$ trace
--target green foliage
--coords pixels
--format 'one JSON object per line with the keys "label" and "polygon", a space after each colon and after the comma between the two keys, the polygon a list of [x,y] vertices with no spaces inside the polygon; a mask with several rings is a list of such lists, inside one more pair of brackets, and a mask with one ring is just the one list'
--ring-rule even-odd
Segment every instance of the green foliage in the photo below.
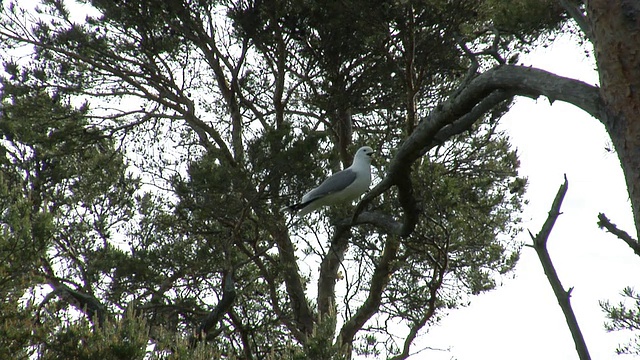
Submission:
{"label": "green foliage", "polygon": [[[60,311],[70,305],[56,302],[49,297],[42,298],[43,285],[62,286],[57,279],[64,278],[75,284],[84,283],[85,291],[100,291],[101,284],[109,280],[102,275],[111,269],[111,264],[104,263],[104,257],[119,251],[110,246],[109,242],[119,225],[131,215],[132,198],[138,182],[126,173],[126,166],[122,157],[114,151],[112,142],[89,124],[86,117],[87,107],[74,108],[64,101],[63,96],[27,86],[13,78],[3,80],[0,121],[0,203],[0,254],[2,261],[0,272],[1,293],[3,301],[3,351],[13,352],[14,356],[28,358],[39,345],[37,339],[54,331],[57,325],[70,325],[62,321],[65,317]],[[54,314],[44,324],[39,320],[43,312]],[[58,340],[65,342],[62,333]]]}
{"label": "green foliage", "polygon": [[102,359],[111,360],[126,359],[130,360],[139,359],[148,359],[181,360],[194,359],[198,360],[222,358],[222,354],[206,344],[192,348],[186,338],[176,338],[174,334],[160,327],[150,328],[145,318],[128,311],[122,316],[106,322],[99,329],[88,321],[81,319],[71,323],[63,324],[57,328],[49,327],[47,333],[39,332],[46,338],[39,347],[38,354],[40,359]]}
{"label": "green foliage", "polygon": [[556,30],[566,20],[564,10],[560,2],[552,0],[520,0],[507,2],[499,0],[488,0],[483,2],[479,9],[481,16],[490,19],[493,25],[499,30],[526,36],[528,38],[534,38],[545,32]]}
{"label": "green foliage", "polygon": [[[316,185],[315,179],[321,178],[328,173],[314,164],[324,161],[327,156],[320,148],[322,138],[309,129],[302,129],[302,133],[298,135],[291,124],[285,123],[278,129],[271,129],[259,134],[249,141],[247,147],[248,169],[254,183],[258,184],[258,200],[267,201],[277,206],[281,207],[293,200],[289,197],[282,198],[282,194],[300,194]],[[292,159],[306,159],[306,161],[292,161]]]}
{"label": "green foliage", "polygon": [[[608,320],[605,324],[605,328],[609,331],[640,331],[640,296],[632,287],[627,287],[622,291],[623,301],[616,305],[612,305],[609,301],[601,301],[600,305]],[[619,354],[640,355],[640,335],[636,335],[626,343],[621,345],[615,350]]]}
{"label": "green foliage", "polygon": [[[20,33],[5,44],[21,44],[20,36],[34,40],[36,66],[9,59],[5,65],[0,136],[0,225],[3,262],[0,266],[5,323],[2,344],[24,358],[195,358],[346,359],[354,352],[375,357],[398,354],[403,347],[385,325],[392,321],[417,331],[436,322],[442,308],[464,305],[469,296],[495,288],[495,279],[514,269],[520,246],[514,241],[527,180],[517,177],[518,161],[505,136],[494,129],[503,108],[409,165],[414,198],[420,211],[414,232],[402,239],[379,226],[359,225],[345,232],[340,226],[353,214],[349,204],[301,220],[284,216],[278,209],[300,197],[323,177],[347,164],[354,148],[367,143],[378,151],[373,177],[385,177],[389,159],[438,102],[453,93],[470,66],[459,43],[486,46],[493,26],[502,34],[500,52],[509,53],[562,20],[530,2],[470,1],[378,1],[324,2],[311,0],[234,2],[90,1],[93,13],[82,21],[61,1],[46,1],[35,15],[40,21],[22,25],[19,7],[4,10],[0,29]],[[345,251],[338,256],[342,274],[327,274],[334,287],[329,309],[320,310],[320,300],[311,298],[309,289],[318,278],[317,266],[336,253],[326,248],[342,241]],[[194,335],[225,295],[224,274],[231,274],[235,301],[200,342]],[[403,211],[393,187],[366,210],[397,226]],[[353,338],[337,344],[338,331],[366,304],[374,309]],[[488,56],[482,64],[494,64]]]}
{"label": "green foliage", "polygon": [[[2,296],[0,306],[0,357],[10,359],[28,359],[30,355],[28,347],[31,343],[31,339],[35,325],[29,313],[21,308],[20,303],[20,294],[5,290],[0,293]],[[8,263],[4,262],[0,271],[0,278],[4,289],[26,286],[20,282],[7,272],[14,269],[8,269]],[[23,272],[25,279],[27,274]],[[3,243],[3,250],[5,248]]]}
{"label": "green foliage", "polygon": [[126,318],[115,322],[108,322],[97,330],[93,329],[91,324],[83,320],[64,326],[53,334],[49,334],[51,340],[47,341],[40,353],[41,359],[58,359],[62,358],[75,359],[143,359],[146,352],[145,348],[148,341],[148,334],[143,323],[131,318]]}

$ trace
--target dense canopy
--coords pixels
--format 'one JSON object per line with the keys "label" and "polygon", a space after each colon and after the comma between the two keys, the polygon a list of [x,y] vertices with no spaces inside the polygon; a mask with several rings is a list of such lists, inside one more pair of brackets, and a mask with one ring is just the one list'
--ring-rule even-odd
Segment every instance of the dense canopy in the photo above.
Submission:
{"label": "dense canopy", "polygon": [[[500,80],[501,70],[522,87],[517,77],[536,71],[516,66],[519,54],[545,42],[556,31],[570,29],[562,2],[547,0],[417,1],[205,1],[47,1],[29,9],[23,2],[4,2],[0,20],[0,36],[4,61],[0,115],[0,280],[3,299],[0,349],[19,358],[243,358],[348,358],[356,354],[403,359],[412,353],[411,344],[449,310],[469,303],[471,296],[494,288],[496,279],[514,269],[521,244],[515,242],[527,179],[517,177],[518,156],[496,125],[515,95],[539,96],[538,88],[475,86],[482,77]],[[296,219],[278,210],[351,162],[355,149],[368,144],[379,154],[373,161],[374,188],[357,207],[347,204]]]}

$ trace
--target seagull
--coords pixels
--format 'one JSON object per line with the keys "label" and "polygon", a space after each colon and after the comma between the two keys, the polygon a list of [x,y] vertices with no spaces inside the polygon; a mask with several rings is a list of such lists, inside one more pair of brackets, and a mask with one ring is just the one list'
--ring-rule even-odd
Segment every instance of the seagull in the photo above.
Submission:
{"label": "seagull", "polygon": [[358,149],[354,156],[354,160],[351,166],[332,175],[318,186],[307,193],[303,196],[301,202],[290,205],[282,208],[281,211],[298,212],[298,216],[301,217],[321,207],[346,202],[350,202],[360,197],[369,188],[371,180],[371,157],[374,153],[373,149],[367,145]]}

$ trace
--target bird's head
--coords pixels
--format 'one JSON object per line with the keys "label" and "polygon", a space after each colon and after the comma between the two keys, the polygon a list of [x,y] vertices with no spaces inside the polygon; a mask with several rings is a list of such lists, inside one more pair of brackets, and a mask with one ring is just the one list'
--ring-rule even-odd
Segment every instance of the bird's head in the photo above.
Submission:
{"label": "bird's head", "polygon": [[366,161],[367,163],[371,163],[371,158],[374,153],[375,153],[373,149],[369,146],[365,146],[358,149],[355,155],[354,162],[359,161]]}

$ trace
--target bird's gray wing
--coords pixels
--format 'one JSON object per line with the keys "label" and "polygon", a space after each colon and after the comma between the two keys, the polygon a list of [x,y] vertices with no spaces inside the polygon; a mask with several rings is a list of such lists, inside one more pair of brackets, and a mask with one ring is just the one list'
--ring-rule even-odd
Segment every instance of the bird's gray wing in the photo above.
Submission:
{"label": "bird's gray wing", "polygon": [[328,178],[316,188],[312,190],[303,197],[302,202],[306,204],[314,200],[342,190],[348,187],[356,178],[356,172],[350,169],[346,169],[336,173]]}

